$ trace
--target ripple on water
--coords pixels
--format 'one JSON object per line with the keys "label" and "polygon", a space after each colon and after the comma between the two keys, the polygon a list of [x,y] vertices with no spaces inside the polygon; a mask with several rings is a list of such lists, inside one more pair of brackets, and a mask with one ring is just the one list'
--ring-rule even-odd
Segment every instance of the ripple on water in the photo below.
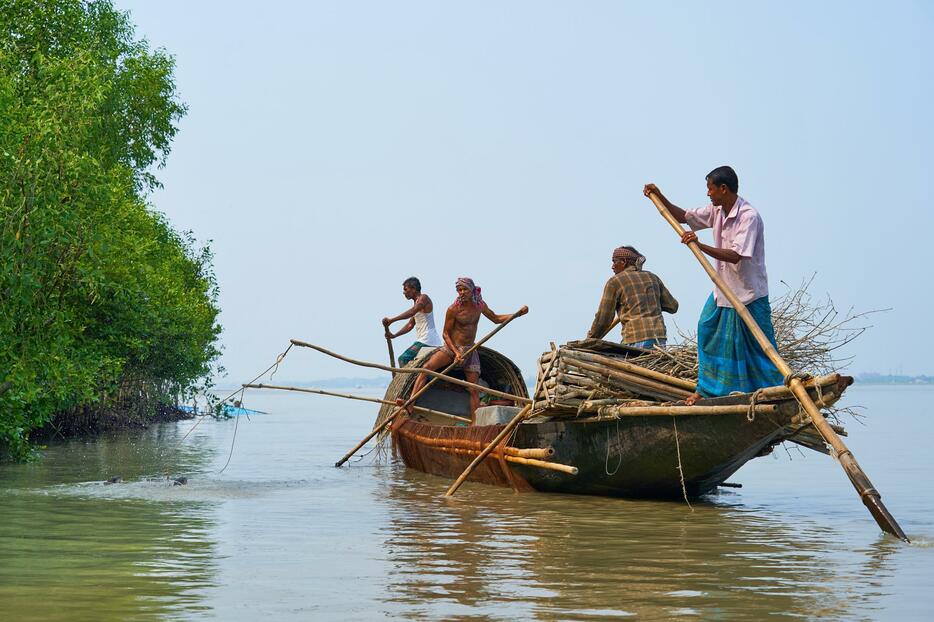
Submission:
{"label": "ripple on water", "polygon": [[190,477],[187,484],[179,485],[164,477],[153,477],[110,484],[97,481],[66,484],[25,491],[20,491],[29,494],[43,494],[55,496],[67,496],[100,499],[131,499],[164,502],[169,501],[212,502],[254,498],[289,489],[304,488],[315,485],[312,480],[275,480],[265,481],[214,479],[207,477]]}

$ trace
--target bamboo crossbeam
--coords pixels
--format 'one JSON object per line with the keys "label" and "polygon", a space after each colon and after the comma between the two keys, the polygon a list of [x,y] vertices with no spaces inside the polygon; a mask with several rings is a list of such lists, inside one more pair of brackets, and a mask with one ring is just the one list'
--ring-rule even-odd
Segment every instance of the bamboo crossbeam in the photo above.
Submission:
{"label": "bamboo crossbeam", "polygon": [[[790,397],[794,397],[794,392],[790,388],[781,385],[777,386],[759,389],[759,396],[760,400],[786,399]],[[836,385],[839,381],[840,375],[836,373],[830,374],[809,379],[803,382],[803,389],[808,390],[813,389],[817,386],[822,388],[829,385]]]}
{"label": "bamboo crossbeam", "polygon": [[[524,404],[531,403],[531,399],[487,387],[449,376],[444,373],[419,367],[410,367],[402,368],[386,366],[380,364],[362,361],[343,356],[317,345],[295,339],[291,339],[291,343],[297,346],[310,348],[343,361],[360,366],[398,373],[415,374],[423,373],[435,379],[440,379],[446,382],[467,388],[472,388],[484,393]],[[443,371],[449,371],[451,366]]]}
{"label": "bamboo crossbeam", "polygon": [[[439,378],[433,376],[418,392],[413,394],[401,405],[381,424],[377,426],[335,464],[335,467],[339,467],[343,464],[371,439],[390,425],[401,414],[405,412],[407,407],[413,405],[419,396],[425,393]],[[527,308],[523,307],[497,326],[484,337],[461,354],[465,360],[468,355],[476,350],[516,318],[528,312]],[[445,374],[456,366],[455,360],[440,373]],[[343,360],[347,358],[337,356]]]}
{"label": "bamboo crossbeam", "polygon": [[[424,445],[438,448],[459,449],[479,453],[485,445],[478,440],[424,436],[410,431],[403,430],[398,432],[407,438]],[[554,455],[555,451],[552,447],[538,448],[519,448],[506,446],[502,449],[504,454],[517,457],[532,458],[546,458]]]}
{"label": "bamboo crossbeam", "polygon": [[531,404],[524,407],[500,432],[481,452],[461,474],[449,488],[446,492],[444,496],[449,497],[453,495],[460,486],[480,463],[492,452],[494,448],[504,440],[522,420],[528,416],[531,410]]}
{"label": "bamboo crossbeam", "polygon": [[558,471],[572,475],[577,475],[579,471],[577,467],[558,463],[544,461],[536,459],[519,457],[508,455],[504,458],[509,462],[550,470]]}
{"label": "bamboo crossbeam", "polygon": [[555,454],[555,450],[551,447],[541,448],[518,448],[507,446],[502,449],[506,455],[510,456],[528,458],[549,458]]}
{"label": "bamboo crossbeam", "polygon": [[[513,455],[505,452],[502,458],[507,462],[526,465],[544,469],[557,471],[573,475],[577,475],[579,471],[577,467],[569,465]],[[476,455],[480,450],[474,450],[448,446],[436,446],[435,450],[458,455]]]}
{"label": "bamboo crossbeam", "polygon": [[[364,401],[395,406],[396,402],[369,397],[333,392],[317,389],[282,386],[262,384],[243,384],[243,388],[269,389],[308,393],[315,394],[338,397],[354,400]],[[417,406],[413,406],[414,411],[422,414],[433,415],[469,423],[471,419],[440,411]]]}
{"label": "bamboo crossbeam", "polygon": [[[906,542],[910,540],[882,502],[880,494],[859,465],[853,454],[831,427],[811,398],[804,384],[781,356],[744,305],[708,261],[696,240],[692,240],[687,245],[704,270],[741,318],[764,352],[783,376],[800,405],[811,417],[812,423],[826,443],[831,445],[840,463],[864,504],[878,524],[884,531]],[[682,239],[686,231],[664,204],[658,192],[649,192],[648,196],[656,208]]]}
{"label": "bamboo crossbeam", "polygon": [[[745,405],[732,405],[710,406],[695,405],[693,406],[600,406],[596,409],[600,416],[687,416],[748,414],[751,406]],[[757,404],[753,408],[756,415],[770,415],[779,411],[779,406],[772,404]],[[588,410],[585,401],[585,406],[582,410]]]}

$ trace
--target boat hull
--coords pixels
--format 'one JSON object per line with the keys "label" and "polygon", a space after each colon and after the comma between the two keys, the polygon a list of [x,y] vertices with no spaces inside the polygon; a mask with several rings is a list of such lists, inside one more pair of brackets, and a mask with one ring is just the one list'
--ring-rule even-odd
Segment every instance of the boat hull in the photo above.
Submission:
{"label": "boat hull", "polygon": [[[488,484],[512,487],[519,490],[641,498],[652,497],[695,497],[710,492],[748,461],[779,441],[785,432],[783,422],[760,416],[750,421],[745,414],[733,415],[704,415],[674,418],[666,416],[624,417],[612,419],[560,420],[520,424],[509,445],[517,449],[554,448],[554,455],[547,461],[578,468],[576,475],[525,464],[509,462],[501,447],[479,466],[468,479]],[[447,478],[456,478],[487,443],[494,438],[503,426],[461,427],[432,425],[405,419],[393,427],[393,443],[407,467]]]}

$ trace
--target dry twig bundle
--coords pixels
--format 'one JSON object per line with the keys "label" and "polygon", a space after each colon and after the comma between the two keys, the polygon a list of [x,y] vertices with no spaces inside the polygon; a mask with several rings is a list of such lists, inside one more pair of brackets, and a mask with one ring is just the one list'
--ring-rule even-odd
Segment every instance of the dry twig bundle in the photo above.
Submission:
{"label": "dry twig bundle", "polygon": [[[793,290],[784,282],[788,291],[772,303],[772,320],[779,353],[793,369],[817,375],[844,370],[849,364],[852,357],[844,357],[837,355],[840,349],[858,337],[871,326],[865,323],[867,316],[884,310],[874,310],[857,313],[850,309],[844,314],[838,311],[830,297],[823,301],[815,300],[808,290],[813,282],[814,275]],[[697,380],[697,354],[696,335],[692,333],[681,333],[681,343],[631,359],[632,363],[688,380]]]}

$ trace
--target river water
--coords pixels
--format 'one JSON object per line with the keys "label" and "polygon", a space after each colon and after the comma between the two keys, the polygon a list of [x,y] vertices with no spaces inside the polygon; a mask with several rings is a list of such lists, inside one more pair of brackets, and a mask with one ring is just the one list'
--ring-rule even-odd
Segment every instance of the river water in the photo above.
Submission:
{"label": "river water", "polygon": [[[780,449],[743,467],[732,479],[744,485],[693,504],[538,494],[468,484],[450,501],[440,498],[449,482],[368,457],[337,470],[332,464],[370,429],[376,408],[369,404],[308,395],[249,392],[244,405],[270,413],[221,422],[206,420],[179,445],[192,423],[165,424],[101,438],[52,444],[34,464],[0,466],[0,620],[116,620],[499,619],[588,620],[620,618],[750,620],[818,617],[829,620],[928,620],[934,603],[934,459],[927,443],[934,437],[934,387],[854,387],[846,402],[866,406],[865,425],[848,420],[849,445],[914,543],[908,546],[881,534],[836,463],[819,453]],[[174,485],[165,475],[190,477],[188,485]],[[101,482],[114,475],[124,480],[110,486]]]}

